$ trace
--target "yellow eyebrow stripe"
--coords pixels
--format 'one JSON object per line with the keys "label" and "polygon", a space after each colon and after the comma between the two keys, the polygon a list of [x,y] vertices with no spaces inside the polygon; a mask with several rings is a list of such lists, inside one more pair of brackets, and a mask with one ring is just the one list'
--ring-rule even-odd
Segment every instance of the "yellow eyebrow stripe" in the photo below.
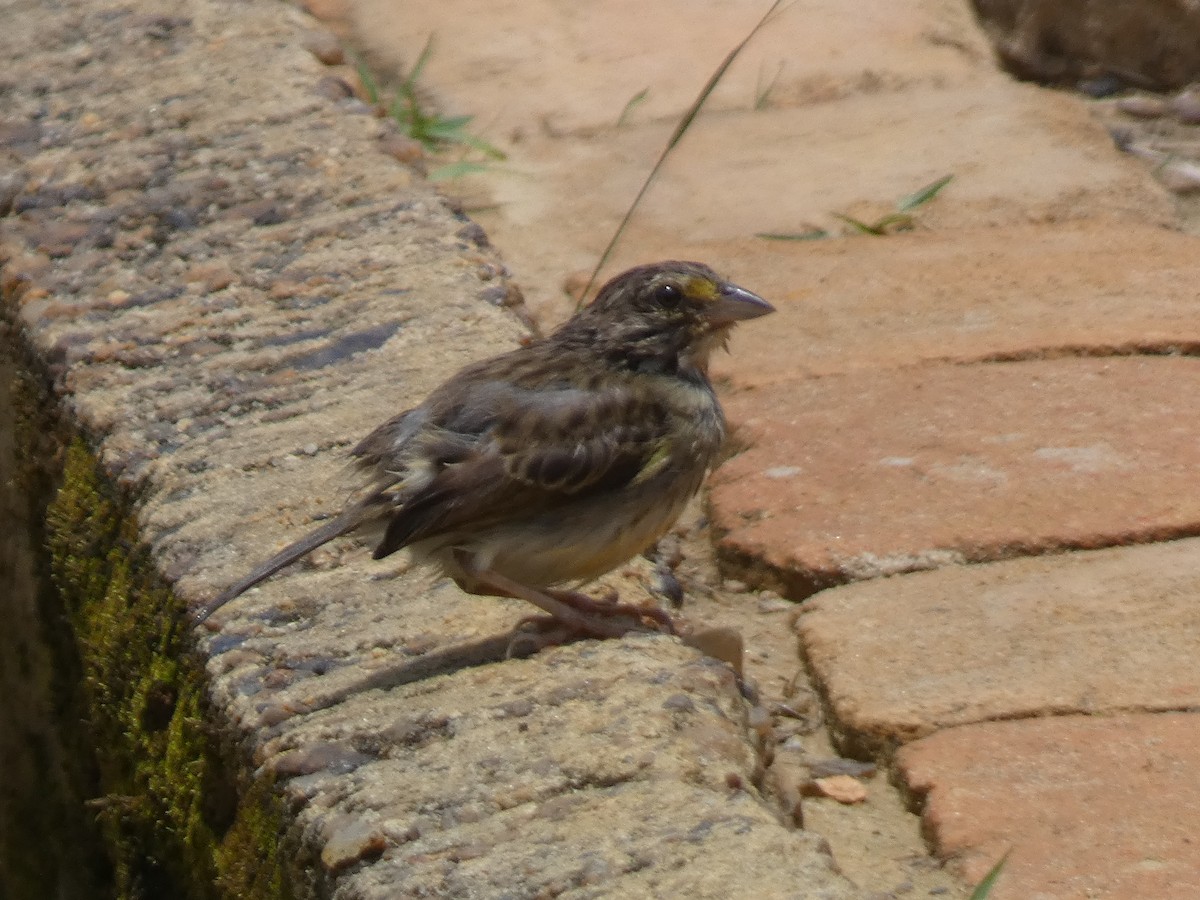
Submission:
{"label": "yellow eyebrow stripe", "polygon": [[682,285],[685,294],[693,300],[712,301],[717,298],[717,286],[711,279],[700,277],[690,277]]}

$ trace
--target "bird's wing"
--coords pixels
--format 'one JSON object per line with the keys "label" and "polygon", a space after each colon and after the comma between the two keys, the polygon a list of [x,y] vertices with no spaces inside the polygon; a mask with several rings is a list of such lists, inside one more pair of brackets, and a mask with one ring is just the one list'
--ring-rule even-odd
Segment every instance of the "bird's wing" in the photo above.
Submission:
{"label": "bird's wing", "polygon": [[581,497],[620,489],[651,474],[669,462],[671,432],[668,407],[650,398],[640,397],[625,384],[612,383],[596,387],[554,386],[524,387],[507,382],[492,382],[476,391],[456,408],[435,417],[409,443],[414,453],[435,465],[422,486],[404,495],[374,556],[379,559],[413,542],[458,530],[488,527],[510,519],[517,520]]}

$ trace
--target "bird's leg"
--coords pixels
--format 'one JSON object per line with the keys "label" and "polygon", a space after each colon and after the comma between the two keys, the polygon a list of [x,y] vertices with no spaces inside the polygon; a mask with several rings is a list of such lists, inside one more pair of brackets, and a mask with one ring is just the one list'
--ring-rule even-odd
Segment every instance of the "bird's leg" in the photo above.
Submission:
{"label": "bird's leg", "polygon": [[545,589],[546,594],[559,601],[584,614],[600,616],[611,616],[624,615],[651,619],[659,626],[659,630],[669,634],[678,634],[674,622],[668,613],[654,606],[637,606],[630,604],[618,603],[615,592],[599,601],[579,592],[559,589]]}
{"label": "bird's leg", "polygon": [[460,582],[461,587],[471,593],[511,597],[525,600],[541,609],[562,624],[588,637],[603,638],[620,637],[632,631],[643,630],[642,617],[648,615],[661,623],[661,619],[635,607],[617,604],[601,604],[575,592],[552,590],[541,590],[524,585],[488,568],[479,568],[467,553],[458,552],[455,559],[468,577],[469,584]]}
{"label": "bird's leg", "polygon": [[492,571],[485,571],[477,575],[476,592],[518,598],[535,605],[563,624],[589,637],[604,638],[619,637],[639,627],[640,617],[631,618],[623,615],[624,610],[617,613],[607,612],[601,614],[585,609],[580,609],[547,592],[528,587]]}

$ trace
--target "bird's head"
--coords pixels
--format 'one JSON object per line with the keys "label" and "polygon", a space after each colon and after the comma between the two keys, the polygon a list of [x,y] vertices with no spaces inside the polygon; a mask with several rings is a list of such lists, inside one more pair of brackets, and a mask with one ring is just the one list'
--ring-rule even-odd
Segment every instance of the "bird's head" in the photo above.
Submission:
{"label": "bird's head", "polygon": [[598,348],[611,355],[624,355],[631,366],[648,370],[694,369],[705,373],[712,350],[725,344],[735,323],[767,314],[775,309],[759,296],[721,278],[708,266],[694,262],[670,261],[636,267],[619,274],[604,285],[593,302],[562,327],[562,332],[574,332],[595,342]]}

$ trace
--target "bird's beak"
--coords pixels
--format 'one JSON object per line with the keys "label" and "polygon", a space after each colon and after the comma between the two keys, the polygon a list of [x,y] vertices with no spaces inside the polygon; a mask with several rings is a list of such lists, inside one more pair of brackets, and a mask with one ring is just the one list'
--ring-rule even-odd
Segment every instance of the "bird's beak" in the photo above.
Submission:
{"label": "bird's beak", "polygon": [[759,317],[775,311],[772,305],[757,295],[738,286],[724,281],[719,285],[717,296],[707,304],[703,314],[705,319],[716,325],[725,325],[740,321]]}

